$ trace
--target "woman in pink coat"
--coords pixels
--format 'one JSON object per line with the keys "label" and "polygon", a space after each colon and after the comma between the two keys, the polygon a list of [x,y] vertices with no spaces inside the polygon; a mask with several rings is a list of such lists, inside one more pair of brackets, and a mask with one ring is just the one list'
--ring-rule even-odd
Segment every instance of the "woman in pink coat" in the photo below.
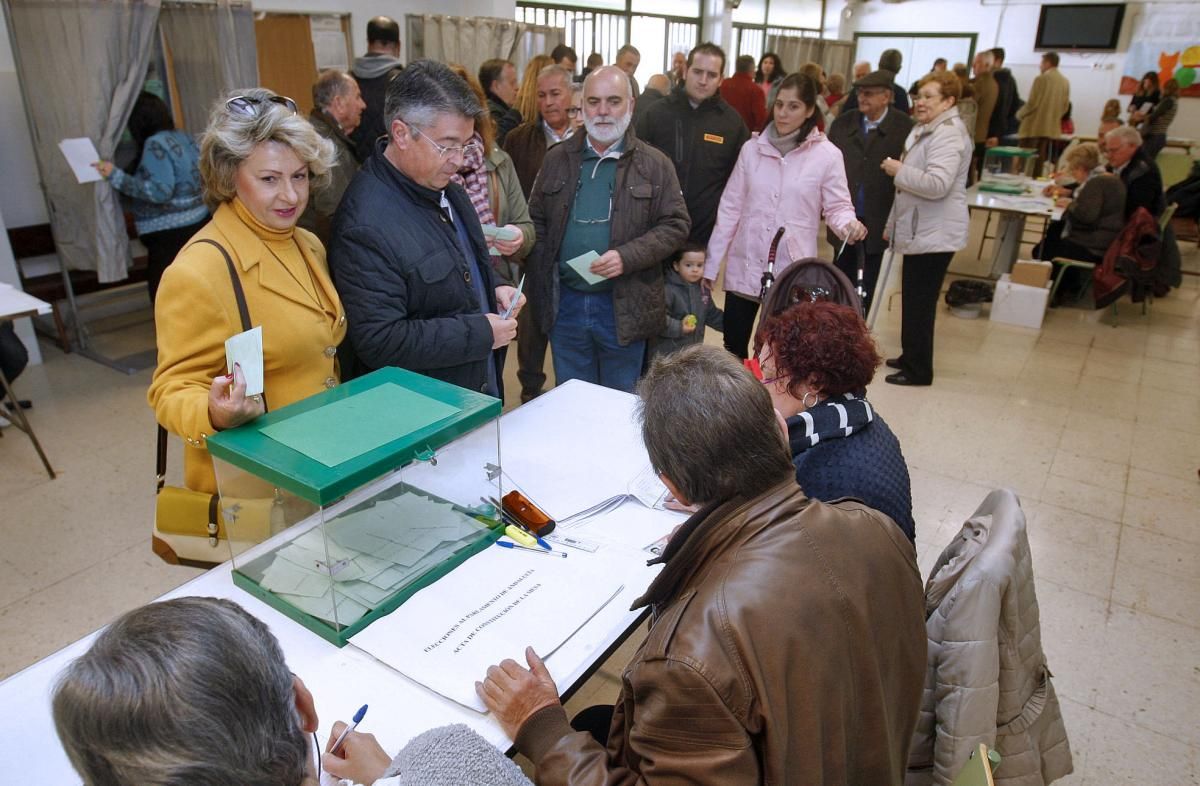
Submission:
{"label": "woman in pink coat", "polygon": [[817,84],[811,77],[797,73],[783,79],[773,109],[773,121],[744,145],[722,195],[715,227],[709,242],[704,277],[710,287],[725,260],[724,289],[726,293],[724,347],[744,360],[748,354],[748,343],[759,306],[759,295],[770,244],[779,227],[787,229],[777,252],[774,272],[776,277],[794,261],[815,256],[821,218],[839,236],[853,242],[866,238],[867,228],[857,219],[848,190],[842,154],[816,127]]}

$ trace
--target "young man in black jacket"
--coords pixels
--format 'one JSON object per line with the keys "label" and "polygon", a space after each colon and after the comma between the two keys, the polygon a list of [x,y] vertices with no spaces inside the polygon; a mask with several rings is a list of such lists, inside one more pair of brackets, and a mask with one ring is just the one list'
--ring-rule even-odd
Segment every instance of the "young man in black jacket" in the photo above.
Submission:
{"label": "young man in black jacket", "polygon": [[718,93],[726,62],[725,53],[719,46],[706,41],[689,52],[684,84],[652,107],[638,120],[637,137],[664,152],[674,165],[691,220],[690,241],[706,245],[714,228],[718,206],[726,183],[735,165],[742,145],[749,139],[750,133],[741,117]]}

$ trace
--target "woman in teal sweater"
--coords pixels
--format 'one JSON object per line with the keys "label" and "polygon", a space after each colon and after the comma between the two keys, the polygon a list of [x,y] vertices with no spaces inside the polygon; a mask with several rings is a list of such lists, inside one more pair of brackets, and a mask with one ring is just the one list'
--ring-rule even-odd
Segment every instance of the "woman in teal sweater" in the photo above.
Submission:
{"label": "woman in teal sweater", "polygon": [[186,242],[208,221],[209,215],[202,199],[198,168],[199,150],[194,140],[185,132],[176,130],[170,110],[164,101],[152,93],[142,92],[135,103],[127,127],[138,147],[137,165],[131,172],[116,168],[111,161],[98,161],[95,166],[113,188],[129,197],[138,235],[148,252],[147,280],[150,297],[153,303],[163,272]]}

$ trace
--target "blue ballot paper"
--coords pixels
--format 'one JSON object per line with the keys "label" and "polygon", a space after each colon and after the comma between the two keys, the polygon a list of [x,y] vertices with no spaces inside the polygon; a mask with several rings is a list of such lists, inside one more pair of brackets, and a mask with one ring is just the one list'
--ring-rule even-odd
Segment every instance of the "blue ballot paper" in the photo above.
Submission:
{"label": "blue ballot paper", "polygon": [[589,269],[592,263],[601,256],[594,251],[588,251],[564,263],[573,269],[582,277],[584,281],[590,285],[599,283],[608,280],[603,276],[592,273]]}

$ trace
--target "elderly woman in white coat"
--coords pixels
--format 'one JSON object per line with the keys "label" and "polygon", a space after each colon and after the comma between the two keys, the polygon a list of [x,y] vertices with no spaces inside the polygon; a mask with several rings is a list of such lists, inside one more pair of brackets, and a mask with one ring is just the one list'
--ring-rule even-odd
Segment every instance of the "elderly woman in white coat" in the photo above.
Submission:
{"label": "elderly woman in white coat", "polygon": [[709,288],[716,278],[721,264],[725,260],[725,290],[724,345],[728,351],[746,360],[752,327],[758,310],[762,279],[771,242],[780,226],[787,230],[778,251],[774,272],[776,277],[794,261],[815,256],[821,218],[835,234],[854,243],[866,237],[867,229],[858,219],[850,198],[841,151],[817,128],[818,83],[809,76],[797,72],[781,80],[770,123],[744,145],[722,195],[715,226],[709,242],[704,277]]}
{"label": "elderly woman in white coat", "polygon": [[961,94],[961,82],[950,72],[934,72],[920,80],[914,108],[915,125],[907,138],[902,160],[884,159],[881,168],[896,181],[896,197],[885,230],[894,252],[904,256],[902,271],[902,355],[885,363],[898,371],[885,378],[885,382],[898,385],[931,385],[933,377],[933,339],[937,304],[945,274],[955,252],[967,245],[969,217],[965,192],[974,139],[958,114],[956,104]]}

